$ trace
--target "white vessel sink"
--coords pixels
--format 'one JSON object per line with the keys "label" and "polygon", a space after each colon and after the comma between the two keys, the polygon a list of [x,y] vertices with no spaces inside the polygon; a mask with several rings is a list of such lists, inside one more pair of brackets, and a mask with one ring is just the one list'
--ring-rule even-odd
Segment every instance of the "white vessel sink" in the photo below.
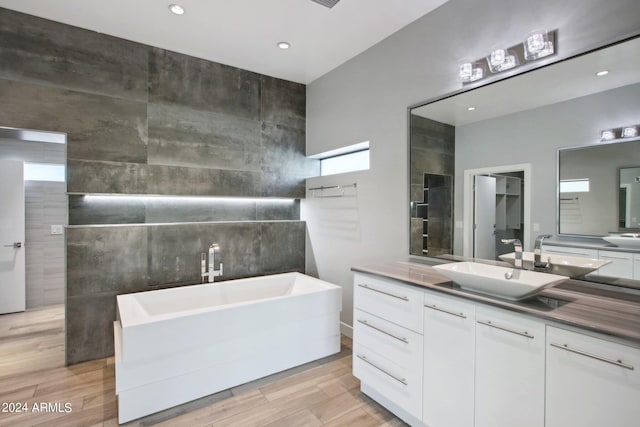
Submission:
{"label": "white vessel sink", "polygon": [[[611,262],[611,261],[559,255],[543,255],[542,262],[549,262],[549,273],[572,277],[580,277],[592,272]],[[534,263],[534,252],[523,252],[523,268],[528,269],[532,268]],[[500,255],[499,258],[513,265],[515,264],[515,253],[511,253]]]}
{"label": "white vessel sink", "polygon": [[459,262],[433,266],[433,268],[450,279],[461,287],[467,289],[507,299],[518,300],[531,296],[545,288],[568,278],[558,275],[484,264],[472,262]]}
{"label": "white vessel sink", "polygon": [[606,241],[620,247],[627,248],[640,249],[640,234],[628,233],[624,233],[626,234],[608,236],[602,237]]}

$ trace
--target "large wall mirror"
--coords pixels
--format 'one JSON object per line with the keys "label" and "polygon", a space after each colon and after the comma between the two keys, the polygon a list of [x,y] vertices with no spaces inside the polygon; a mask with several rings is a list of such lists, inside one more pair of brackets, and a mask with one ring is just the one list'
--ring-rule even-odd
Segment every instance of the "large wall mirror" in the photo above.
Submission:
{"label": "large wall mirror", "polygon": [[[611,232],[638,229],[640,225],[640,175],[640,141],[618,140],[605,144],[601,143],[601,130],[640,123],[640,38],[634,38],[507,79],[410,108],[410,254],[421,256],[455,255],[494,258],[514,248],[501,246],[500,238],[519,237],[527,250],[531,250],[536,234],[565,234],[585,236],[604,236]],[[567,190],[566,182],[589,179],[589,191],[574,192]],[[596,76],[597,71],[609,70],[608,75]]]}

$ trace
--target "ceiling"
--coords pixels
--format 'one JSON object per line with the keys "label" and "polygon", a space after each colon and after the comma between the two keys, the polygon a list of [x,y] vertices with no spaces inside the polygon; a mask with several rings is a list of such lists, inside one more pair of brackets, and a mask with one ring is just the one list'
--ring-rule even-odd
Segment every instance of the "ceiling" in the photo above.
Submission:
{"label": "ceiling", "polygon": [[[432,103],[412,110],[413,114],[455,126],[459,126],[552,104],[624,86],[638,82],[638,70],[640,70],[640,37],[635,39],[549,66],[518,76]],[[595,73],[602,70],[608,70],[609,74],[598,78]],[[468,107],[475,107],[474,111],[469,111]]]}
{"label": "ceiling", "polygon": [[[34,0],[0,0],[0,7],[6,8],[130,40],[288,80],[306,84],[311,82],[394,33],[447,1],[442,0],[342,0],[330,9],[309,0],[59,0],[52,1]],[[184,15],[176,16],[168,10],[169,3],[179,3],[186,11]],[[290,42],[291,47],[285,51],[275,46],[282,41]]]}

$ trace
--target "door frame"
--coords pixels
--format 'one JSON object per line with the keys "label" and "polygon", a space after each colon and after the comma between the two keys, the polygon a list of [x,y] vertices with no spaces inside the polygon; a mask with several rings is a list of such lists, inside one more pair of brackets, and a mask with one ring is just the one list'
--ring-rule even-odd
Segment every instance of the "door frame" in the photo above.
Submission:
{"label": "door frame", "polygon": [[524,245],[523,250],[532,250],[531,239],[531,232],[532,228],[531,219],[532,169],[531,163],[523,163],[519,164],[496,166],[464,170],[463,218],[463,256],[468,257],[473,257],[473,237],[474,207],[474,175],[496,174],[512,172],[523,172],[524,177],[523,192],[523,199]]}

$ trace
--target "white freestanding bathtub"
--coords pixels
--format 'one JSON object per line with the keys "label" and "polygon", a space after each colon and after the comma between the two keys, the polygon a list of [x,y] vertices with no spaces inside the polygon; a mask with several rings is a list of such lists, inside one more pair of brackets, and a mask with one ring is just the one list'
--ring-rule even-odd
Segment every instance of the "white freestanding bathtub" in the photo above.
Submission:
{"label": "white freestanding bathtub", "polygon": [[341,287],[298,273],[286,273],[275,275],[121,295],[117,297],[118,319],[114,324],[116,381],[120,424],[128,421],[339,352],[340,348],[339,315],[341,308]]}

